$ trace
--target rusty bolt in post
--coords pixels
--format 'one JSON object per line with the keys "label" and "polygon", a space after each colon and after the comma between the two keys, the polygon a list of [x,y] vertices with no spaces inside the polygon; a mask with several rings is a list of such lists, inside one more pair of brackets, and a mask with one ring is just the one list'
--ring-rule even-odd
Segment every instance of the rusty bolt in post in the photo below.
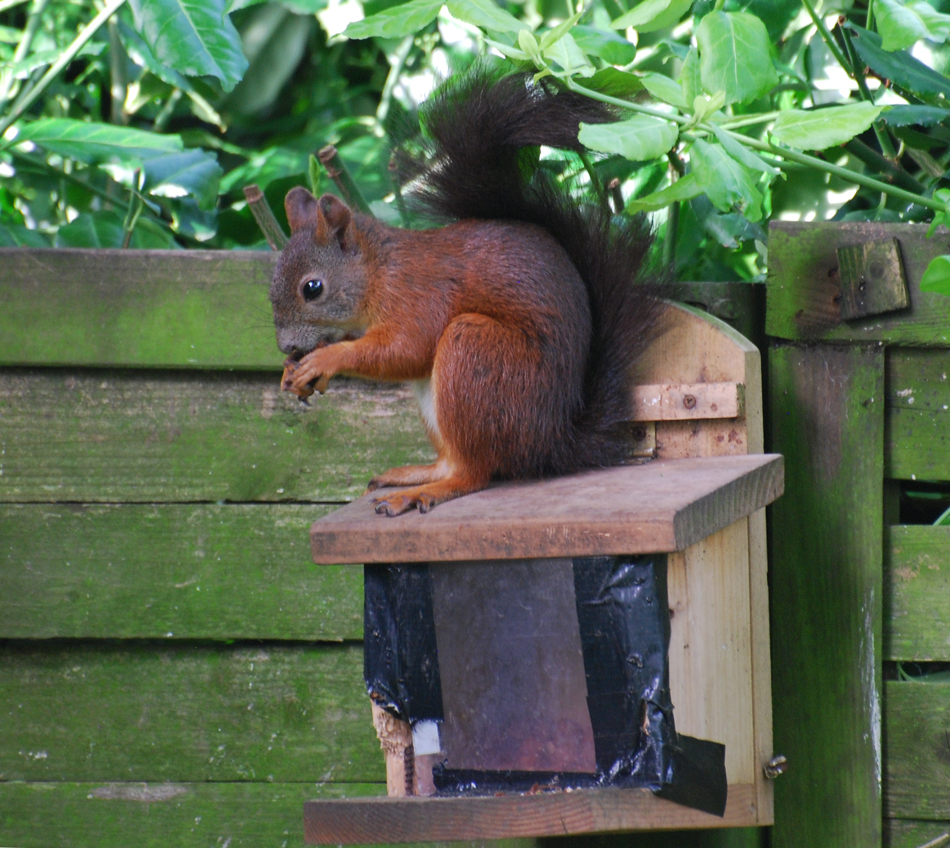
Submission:
{"label": "rusty bolt in post", "polygon": [[685,408],[691,410],[695,408],[697,404],[696,396],[691,395],[685,395],[683,399],[683,404]]}

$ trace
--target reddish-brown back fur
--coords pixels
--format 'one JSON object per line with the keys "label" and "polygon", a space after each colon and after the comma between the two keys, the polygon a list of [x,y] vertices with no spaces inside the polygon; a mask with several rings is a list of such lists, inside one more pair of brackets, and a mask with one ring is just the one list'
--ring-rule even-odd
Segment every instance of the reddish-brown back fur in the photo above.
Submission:
{"label": "reddish-brown back fur", "polygon": [[[393,515],[415,505],[421,509],[487,485],[491,479],[539,476],[616,462],[624,456],[629,395],[626,376],[630,360],[652,325],[654,298],[632,284],[650,239],[641,224],[617,225],[606,210],[576,206],[543,176],[525,184],[516,163],[521,144],[551,142],[576,145],[577,120],[604,120],[602,109],[573,95],[556,95],[529,86],[523,76],[492,79],[476,74],[436,99],[427,123],[436,145],[434,164],[415,169],[429,208],[463,218],[442,228],[420,231],[400,230],[349,212],[333,198],[314,199],[298,188],[287,197],[294,232],[279,261],[271,292],[281,348],[306,354],[290,369],[289,386],[302,395],[313,382],[320,391],[335,373],[385,380],[429,380],[427,427],[440,456],[436,465],[393,469],[374,479],[371,485],[415,485],[413,489],[380,498],[380,506]],[[320,296],[305,297],[307,282],[319,280]]]}

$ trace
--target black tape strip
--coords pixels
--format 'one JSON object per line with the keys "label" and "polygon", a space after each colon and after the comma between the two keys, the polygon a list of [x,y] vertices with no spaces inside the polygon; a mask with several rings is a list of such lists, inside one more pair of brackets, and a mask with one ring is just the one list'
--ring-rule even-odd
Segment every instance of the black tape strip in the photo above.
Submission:
{"label": "black tape strip", "polygon": [[379,705],[399,718],[413,723],[421,719],[439,720],[443,718],[442,697],[432,605],[432,586],[428,564],[364,565],[364,678],[369,694]]}

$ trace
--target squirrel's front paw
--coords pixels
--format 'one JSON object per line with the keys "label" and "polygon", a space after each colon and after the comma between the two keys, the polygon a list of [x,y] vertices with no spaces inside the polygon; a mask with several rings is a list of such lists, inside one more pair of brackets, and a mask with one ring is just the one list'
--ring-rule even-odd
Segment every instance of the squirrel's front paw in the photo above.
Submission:
{"label": "squirrel's front paw", "polygon": [[284,362],[284,369],[281,381],[281,390],[292,392],[301,400],[305,400],[311,396],[315,391],[315,380],[300,387],[295,385],[295,377],[300,365],[300,361],[293,356],[289,356]]}

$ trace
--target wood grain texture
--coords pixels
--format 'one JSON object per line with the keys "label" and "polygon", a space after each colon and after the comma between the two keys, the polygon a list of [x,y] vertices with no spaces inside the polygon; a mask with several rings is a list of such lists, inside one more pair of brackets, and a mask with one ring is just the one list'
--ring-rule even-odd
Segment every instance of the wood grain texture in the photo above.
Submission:
{"label": "wood grain texture", "polygon": [[272,252],[120,250],[48,250],[0,249],[3,285],[0,289],[0,365],[130,366],[243,369],[279,367],[283,357],[277,348],[267,291],[276,257]]}
{"label": "wood grain texture", "polygon": [[[0,783],[0,836],[5,844],[31,848],[156,848],[204,848],[227,845],[231,848],[283,848],[303,845],[303,803],[309,799],[372,796],[385,791],[384,784],[310,783]],[[535,848],[534,839],[513,839],[493,843],[493,848]],[[483,841],[451,843],[452,848],[488,848]],[[416,848],[449,848],[447,843],[416,843]]]}
{"label": "wood grain texture", "polygon": [[950,413],[900,408],[887,409],[886,456],[885,472],[890,479],[925,481],[939,481],[950,480]]}
{"label": "wood grain texture", "polygon": [[884,549],[885,579],[884,613],[885,659],[950,662],[950,531],[949,526],[904,525],[885,527]]}
{"label": "wood grain texture", "polygon": [[774,848],[846,848],[880,845],[881,836],[882,575],[884,380],[884,354],[879,346],[820,346],[776,345],[769,351],[772,447],[786,455],[787,496],[771,506],[771,562],[773,702],[775,750],[789,758],[790,770],[776,782]]}
{"label": "wood grain texture", "polygon": [[741,383],[720,382],[711,383],[644,385],[635,386],[633,392],[633,421],[659,421],[715,419],[732,419],[744,414],[744,387]]}
{"label": "wood grain texture", "polygon": [[0,456],[0,502],[90,502],[345,501],[361,494],[371,476],[395,464],[431,461],[432,452],[410,391],[341,380],[309,408],[279,389],[279,374],[49,370],[45,369],[7,369],[0,372],[0,419],[3,423],[3,452]]}
{"label": "wood grain texture", "polygon": [[744,519],[668,558],[668,588],[671,613],[670,686],[677,732],[725,744],[726,775],[730,784],[753,784],[761,771],[761,763],[756,761],[752,660],[748,531],[748,521]]}
{"label": "wood grain texture", "polygon": [[404,562],[553,557],[606,554],[666,552],[683,549],[773,501],[782,491],[782,457],[771,455],[674,460],[658,460],[641,465],[610,468],[555,479],[505,484],[440,505],[427,514],[411,513],[392,519],[374,514],[370,494],[314,523],[310,534],[315,562]]}
{"label": "wood grain texture", "polygon": [[885,472],[892,479],[927,481],[950,480],[950,349],[890,348],[886,356],[886,393],[887,416],[885,439]]}
{"label": "wood grain texture", "polygon": [[647,789],[606,789],[487,797],[374,799],[338,801],[313,801],[304,806],[305,837],[308,844],[358,843],[378,838],[379,833],[393,843],[447,839],[499,839],[531,835],[546,836],[617,831],[702,827],[741,827],[755,824],[754,789],[748,786],[731,786],[725,815],[721,818],[660,799]]}
{"label": "wood grain texture", "polygon": [[[902,819],[885,819],[883,848],[922,848],[943,837],[950,837],[950,820],[940,821],[906,820]],[[946,839],[942,842],[935,843],[939,848],[943,848],[950,843],[950,839]]]}
{"label": "wood grain texture", "polygon": [[332,506],[279,504],[214,505],[210,504],[22,504],[0,506],[0,638],[155,638],[216,639],[333,640],[362,639],[362,568],[356,567],[314,568],[307,536],[313,519],[330,511]]}
{"label": "wood grain texture", "polygon": [[[936,293],[920,291],[919,282],[931,259],[950,249],[950,234],[943,228],[931,239],[926,238],[927,225],[822,222],[808,223],[772,222],[769,231],[769,264],[766,331],[771,336],[786,339],[868,342],[877,341],[910,345],[950,345],[950,299]],[[898,240],[909,289],[911,306],[907,309],[845,322],[841,316],[841,292],[836,251],[840,248],[894,237]]]}
{"label": "wood grain texture", "polygon": [[943,419],[945,426],[950,426],[950,349],[891,347],[886,352],[886,402],[888,407],[932,413],[939,419]]}
{"label": "wood grain texture", "polygon": [[885,785],[885,809],[887,817],[950,821],[950,742],[947,737],[950,726],[950,683],[890,681],[886,686],[885,735],[887,774]]}
{"label": "wood grain texture", "polygon": [[[751,632],[754,733],[753,737],[754,761],[761,766],[770,761],[777,752],[773,740],[773,715],[770,616],[766,510],[762,509],[748,518],[750,571],[749,578]],[[760,768],[756,774],[756,804],[762,821],[774,823],[774,781],[763,779],[764,771]]]}
{"label": "wood grain texture", "polygon": [[362,679],[362,650],[358,646],[250,643],[232,645],[64,640],[60,642],[8,641],[0,645],[0,772],[3,780],[54,781],[167,781],[384,782],[385,776]]}
{"label": "wood grain texture", "polygon": [[655,424],[656,455],[664,459],[703,456],[739,455],[763,452],[762,405],[762,377],[759,351],[754,345],[722,321],[686,306],[673,304],[662,325],[663,331],[634,366],[632,378],[639,384],[675,383],[692,384],[739,383],[744,387],[744,413],[737,418],[697,421],[663,421]]}

